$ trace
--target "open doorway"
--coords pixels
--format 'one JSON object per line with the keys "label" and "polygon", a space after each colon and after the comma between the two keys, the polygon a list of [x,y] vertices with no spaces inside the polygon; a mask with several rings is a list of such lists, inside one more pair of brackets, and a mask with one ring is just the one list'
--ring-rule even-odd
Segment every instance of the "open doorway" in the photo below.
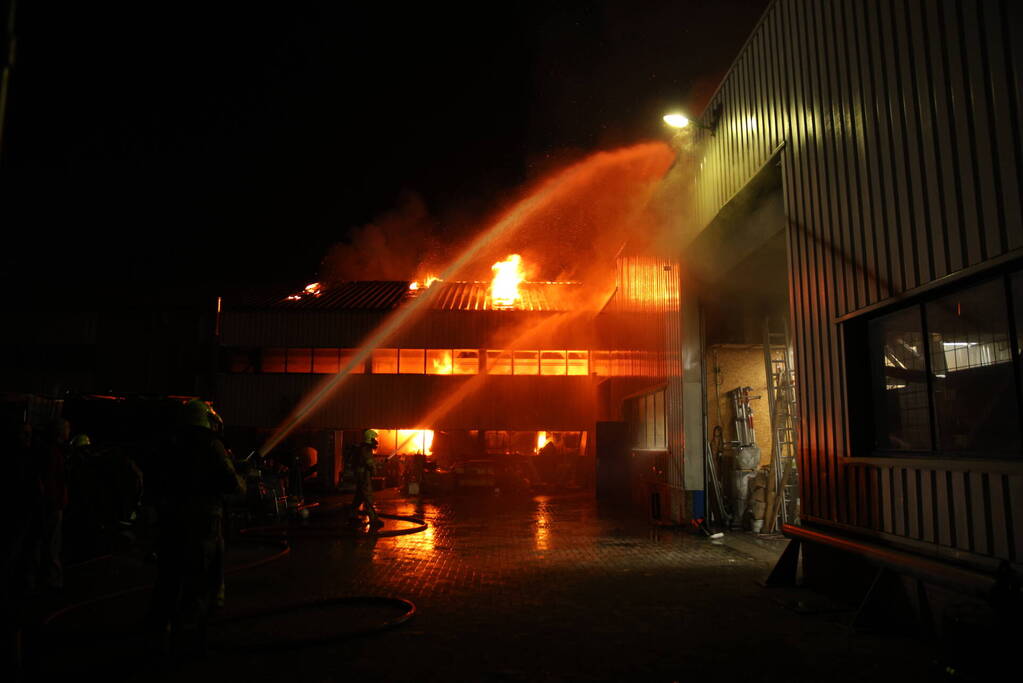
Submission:
{"label": "open doorway", "polygon": [[798,513],[797,473],[795,466],[795,391],[794,360],[789,334],[788,263],[785,219],[777,164],[770,164],[722,210],[695,245],[700,263],[694,275],[698,286],[703,332],[704,407],[710,520],[722,528],[742,528],[765,534],[777,531],[781,523],[793,521]]}

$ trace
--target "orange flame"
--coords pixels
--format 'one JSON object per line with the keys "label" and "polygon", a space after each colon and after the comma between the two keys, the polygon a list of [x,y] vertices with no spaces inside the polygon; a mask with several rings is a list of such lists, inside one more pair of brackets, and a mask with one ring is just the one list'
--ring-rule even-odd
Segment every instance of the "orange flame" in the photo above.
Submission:
{"label": "orange flame", "polygon": [[452,374],[453,366],[452,353],[448,351],[440,353],[436,353],[428,359],[431,365],[431,369],[428,374],[438,374],[447,375]]}
{"label": "orange flame", "polygon": [[434,436],[434,430],[414,430],[398,429],[396,433],[395,453],[399,455],[421,453],[425,455],[431,455]]}
{"label": "orange flame", "polygon": [[535,452],[539,453],[550,440],[547,435],[547,431],[537,431],[537,439]]}
{"label": "orange flame", "polygon": [[427,289],[436,281],[440,279],[434,275],[428,275],[421,281],[417,280],[410,283],[409,290],[415,292],[421,289]]}
{"label": "orange flame", "polygon": [[517,254],[510,254],[506,260],[494,264],[492,268],[494,275],[491,285],[491,300],[494,308],[513,308],[523,299],[518,287],[526,278],[521,265],[521,256]]}
{"label": "orange flame", "polygon": [[318,282],[308,284],[301,292],[286,297],[286,300],[292,301],[301,299],[309,296],[316,297],[320,296],[322,293],[322,284]]}

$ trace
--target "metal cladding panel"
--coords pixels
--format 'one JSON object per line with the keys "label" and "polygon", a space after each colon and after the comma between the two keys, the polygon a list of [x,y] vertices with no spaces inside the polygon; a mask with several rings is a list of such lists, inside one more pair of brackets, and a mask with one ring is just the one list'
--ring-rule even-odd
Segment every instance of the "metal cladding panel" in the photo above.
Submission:
{"label": "metal cladding panel", "polygon": [[[323,405],[304,423],[305,427],[317,429],[398,428],[546,430],[551,429],[591,429],[595,419],[594,379],[590,377],[450,377],[403,375],[360,375],[349,377]],[[232,426],[271,427],[282,423],[292,409],[324,379],[319,375],[221,375],[218,379],[218,409]],[[453,396],[459,399],[444,403]]]}
{"label": "metal cladding panel", "polygon": [[616,290],[600,317],[598,329],[607,348],[651,350],[655,352],[656,366],[654,377],[637,381],[611,380],[607,386],[611,405],[618,406],[626,395],[646,389],[665,387],[666,441],[670,455],[667,484],[680,490],[685,488],[684,476],[683,373],[679,351],[683,346],[680,304],[682,294],[679,263],[674,260],[635,254],[619,256],[616,272]]}
{"label": "metal cladding panel", "polygon": [[849,506],[859,496],[864,477],[849,479],[839,459],[848,454],[842,339],[836,320],[961,271],[1023,250],[1023,153],[1020,93],[1023,68],[1023,4],[1004,0],[868,1],[858,0],[777,0],[768,8],[705,111],[703,123],[715,125],[714,134],[696,130],[694,203],[698,225],[705,225],[784,146],[780,154],[788,229],[790,304],[800,387],[800,459],[803,509],[807,517],[854,525],[862,522]]}
{"label": "metal cladding panel", "polygon": [[[417,315],[407,326],[383,345],[387,346],[415,348],[595,348],[592,327],[593,312],[472,311],[426,310]],[[348,310],[334,311],[230,311],[223,314],[221,321],[221,345],[226,346],[251,347],[329,347],[356,348],[388,317],[388,312]]]}
{"label": "metal cladding panel", "polygon": [[386,318],[387,312],[366,310],[326,311],[239,310],[223,312],[221,320],[221,342],[222,346],[285,347],[356,347]]}
{"label": "metal cladding panel", "polygon": [[394,346],[436,348],[594,348],[593,319],[595,314],[589,311],[571,312],[489,311],[428,310],[419,316],[388,345]]}

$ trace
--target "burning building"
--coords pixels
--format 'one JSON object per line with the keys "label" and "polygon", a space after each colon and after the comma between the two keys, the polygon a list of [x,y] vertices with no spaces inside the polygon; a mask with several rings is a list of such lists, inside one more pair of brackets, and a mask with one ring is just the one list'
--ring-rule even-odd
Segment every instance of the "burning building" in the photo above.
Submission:
{"label": "burning building", "polygon": [[218,404],[236,428],[262,436],[285,420],[289,412],[325,378],[346,368],[370,333],[398,308],[429,292],[430,304],[414,321],[349,369],[347,381],[304,420],[298,438],[330,451],[368,427],[380,432],[382,454],[426,453],[442,464],[490,455],[534,455],[548,445],[583,461],[592,462],[594,425],[596,420],[595,383],[611,372],[614,354],[599,345],[593,321],[597,312],[574,308],[583,285],[575,282],[527,282],[505,277],[497,266],[494,282],[454,282],[362,281],[307,288],[298,294],[280,293],[225,300],[221,316],[222,371],[218,381]]}

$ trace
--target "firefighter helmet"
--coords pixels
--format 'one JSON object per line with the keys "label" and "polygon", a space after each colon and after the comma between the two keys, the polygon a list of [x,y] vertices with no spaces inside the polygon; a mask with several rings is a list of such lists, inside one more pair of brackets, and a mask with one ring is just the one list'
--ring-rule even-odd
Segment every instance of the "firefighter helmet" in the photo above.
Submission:
{"label": "firefighter helmet", "polygon": [[212,429],[213,425],[211,419],[212,408],[204,401],[197,399],[192,399],[184,406],[183,423],[186,425],[200,427],[207,429]]}
{"label": "firefighter helmet", "polygon": [[378,432],[373,429],[367,429],[364,433],[364,443],[371,443],[378,440]]}
{"label": "firefighter helmet", "polygon": [[78,434],[71,440],[70,445],[73,448],[80,448],[92,445],[91,444],[91,441],[88,435],[84,434]]}

